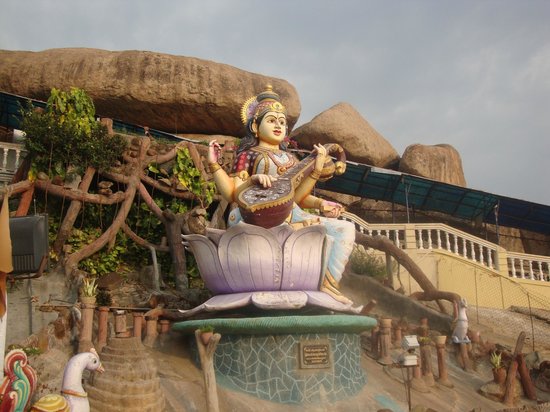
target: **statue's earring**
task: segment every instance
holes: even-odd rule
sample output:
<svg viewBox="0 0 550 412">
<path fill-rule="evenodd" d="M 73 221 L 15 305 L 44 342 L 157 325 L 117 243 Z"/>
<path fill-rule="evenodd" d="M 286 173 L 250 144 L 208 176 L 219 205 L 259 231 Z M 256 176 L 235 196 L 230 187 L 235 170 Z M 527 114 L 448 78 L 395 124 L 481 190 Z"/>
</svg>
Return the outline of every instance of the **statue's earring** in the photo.
<svg viewBox="0 0 550 412">
<path fill-rule="evenodd" d="M 258 138 L 258 127 L 256 121 L 256 120 L 255 118 L 252 124 L 252 129 L 256 138 Z"/>
</svg>

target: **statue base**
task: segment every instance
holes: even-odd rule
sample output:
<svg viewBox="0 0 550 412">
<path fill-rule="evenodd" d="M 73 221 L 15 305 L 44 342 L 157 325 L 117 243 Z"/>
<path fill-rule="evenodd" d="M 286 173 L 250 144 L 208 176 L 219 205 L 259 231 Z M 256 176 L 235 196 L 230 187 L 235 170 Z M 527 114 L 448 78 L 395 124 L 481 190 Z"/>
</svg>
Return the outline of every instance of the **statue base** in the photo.
<svg viewBox="0 0 550 412">
<path fill-rule="evenodd" d="M 221 318 L 180 322 L 173 325 L 173 330 L 186 334 L 193 335 L 195 330 L 207 326 L 212 326 L 215 332 L 222 336 L 214 356 L 214 365 L 218 384 L 232 390 L 244 392 L 262 399 L 285 404 L 316 404 L 339 401 L 353 396 L 362 390 L 367 381 L 365 372 L 361 367 L 360 333 L 371 330 L 377 323 L 375 319 L 365 316 L 343 315 L 321 315 L 317 316 L 290 316 L 247 318 Z"/>
</svg>

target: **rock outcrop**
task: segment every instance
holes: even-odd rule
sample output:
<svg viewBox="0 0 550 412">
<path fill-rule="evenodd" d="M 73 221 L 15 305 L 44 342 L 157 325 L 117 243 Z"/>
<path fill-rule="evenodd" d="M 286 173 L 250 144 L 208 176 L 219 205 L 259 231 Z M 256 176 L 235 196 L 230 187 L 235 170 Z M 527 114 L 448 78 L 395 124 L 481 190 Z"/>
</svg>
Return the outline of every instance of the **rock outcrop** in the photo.
<svg viewBox="0 0 550 412">
<path fill-rule="evenodd" d="M 51 88 L 67 90 L 73 86 L 84 89 L 94 99 L 97 114 L 174 133 L 191 133 L 220 134 L 238 136 L 242 135 L 243 127 L 240 121 L 240 109 L 245 100 L 263 90 L 270 83 L 284 101 L 288 111 L 289 124 L 293 125 L 299 116 L 301 108 L 296 89 L 286 81 L 248 72 L 231 66 L 201 59 L 144 51 L 112 51 L 84 48 L 69 48 L 65 49 L 52 49 L 39 52 L 0 50 L 0 90 L 28 97 L 45 100 L 49 97 Z"/>
<path fill-rule="evenodd" d="M 295 139 L 301 147 L 311 149 L 316 143 L 339 143 L 345 150 L 348 160 L 380 167 L 390 168 L 396 165 L 399 160 L 399 155 L 387 140 L 379 133 L 348 103 L 339 103 L 315 117 L 310 122 L 299 127 L 291 133 L 291 138 Z"/>
<path fill-rule="evenodd" d="M 457 150 L 450 145 L 446 144 L 440 144 L 431 146 L 418 144 L 414 144 L 407 147 L 401 158 L 399 165 L 399 170 L 403 172 L 459 186 L 466 187 L 466 183 L 460 155 Z"/>
</svg>

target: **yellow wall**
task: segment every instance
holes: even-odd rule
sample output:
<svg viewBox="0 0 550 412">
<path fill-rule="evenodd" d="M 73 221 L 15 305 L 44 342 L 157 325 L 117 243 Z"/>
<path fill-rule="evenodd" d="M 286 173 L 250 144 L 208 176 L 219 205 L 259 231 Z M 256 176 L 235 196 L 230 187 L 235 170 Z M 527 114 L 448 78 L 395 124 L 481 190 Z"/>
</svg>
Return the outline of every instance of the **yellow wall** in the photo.
<svg viewBox="0 0 550 412">
<path fill-rule="evenodd" d="M 512 306 L 520 306 L 546 309 L 550 309 L 550 283 L 546 282 L 518 279 L 502 276 L 498 272 L 492 271 L 482 266 L 442 251 L 434 251 L 433 253 L 438 261 L 437 275 L 438 279 L 437 287 L 441 290 L 451 291 L 459 294 L 472 304 L 478 306 L 496 308 L 508 308 Z"/>
</svg>

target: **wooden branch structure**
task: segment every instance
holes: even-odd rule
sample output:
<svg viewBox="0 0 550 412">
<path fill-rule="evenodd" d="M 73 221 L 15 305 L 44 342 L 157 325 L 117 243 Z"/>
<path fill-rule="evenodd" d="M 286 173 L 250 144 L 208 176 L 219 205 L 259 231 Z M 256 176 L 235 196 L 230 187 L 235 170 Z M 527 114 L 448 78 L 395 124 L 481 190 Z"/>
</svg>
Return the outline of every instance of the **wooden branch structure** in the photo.
<svg viewBox="0 0 550 412">
<path fill-rule="evenodd" d="M 201 156 L 195 144 L 186 141 L 175 144 L 168 150 L 159 152 L 156 148 L 151 148 L 151 139 L 148 135 L 144 137 L 132 137 L 127 151 L 122 155 L 123 164 L 114 167 L 107 171 L 103 170 L 97 171 L 91 167 L 87 169 L 77 189 L 66 187 L 55 183 L 49 179 L 38 179 L 33 181 L 26 179 L 28 165 L 25 170 L 20 169 L 15 176 L 19 179 L 25 179 L 9 185 L 0 189 L 0 201 L 6 192 L 12 196 L 21 193 L 17 216 L 26 216 L 31 204 L 35 189 L 70 201 L 70 205 L 63 217 L 53 248 L 57 255 L 63 257 L 63 248 L 69 238 L 75 222 L 85 203 L 101 205 L 117 205 L 117 213 L 110 225 L 99 237 L 79 250 L 65 256 L 62 260 L 66 274 L 71 275 L 80 262 L 105 247 L 111 248 L 114 244 L 118 232 L 122 230 L 132 241 L 144 248 L 171 253 L 176 275 L 176 285 L 179 290 L 184 290 L 188 286 L 185 253 L 181 240 L 181 234 L 190 230 L 201 229 L 202 222 L 197 218 L 190 218 L 197 215 L 196 208 L 184 213 L 174 213 L 169 210 L 162 210 L 155 202 L 152 195 L 154 191 L 178 199 L 192 201 L 198 198 L 191 191 L 176 189 L 175 185 L 170 186 L 148 175 L 147 170 L 150 164 L 161 164 L 174 160 L 180 147 L 187 148 L 194 165 L 200 171 L 203 178 L 208 179 Z M 127 217 L 137 194 L 148 208 L 163 224 L 166 230 L 168 245 L 156 245 L 137 235 L 126 222 Z M 100 176 L 124 187 L 123 191 L 110 194 L 105 192 L 93 193 L 89 192 L 94 176 Z"/>
<path fill-rule="evenodd" d="M 195 337 L 202 369 L 206 396 L 207 412 L 219 412 L 219 406 L 214 365 L 214 354 L 221 337 L 220 333 L 214 333 L 205 344 L 202 337 L 203 333 L 198 328 L 195 332 Z"/>
<path fill-rule="evenodd" d="M 526 337 L 526 333 L 522 331 L 518 336 L 514 352 L 509 366 L 507 371 L 507 375 L 505 385 L 505 391 L 503 403 L 508 406 L 512 406 L 514 403 L 515 392 L 516 376 L 518 369 L 518 365 L 517 356 L 521 354 L 524 343 Z"/>
<path fill-rule="evenodd" d="M 453 308 L 457 307 L 461 299 L 460 295 L 452 292 L 440 291 L 435 287 L 417 264 L 403 250 L 399 248 L 387 237 L 378 235 L 374 236 L 365 235 L 364 233 L 356 232 L 356 243 L 361 244 L 366 247 L 376 249 L 387 253 L 393 257 L 400 264 L 404 267 L 418 284 L 422 288 L 423 292 L 412 293 L 411 297 L 418 300 L 427 301 L 436 300 L 442 313 L 447 313 L 446 309 L 438 300 L 447 300 L 453 304 Z M 456 320 L 457 314 L 456 309 L 454 309 L 454 317 Z"/>
</svg>

